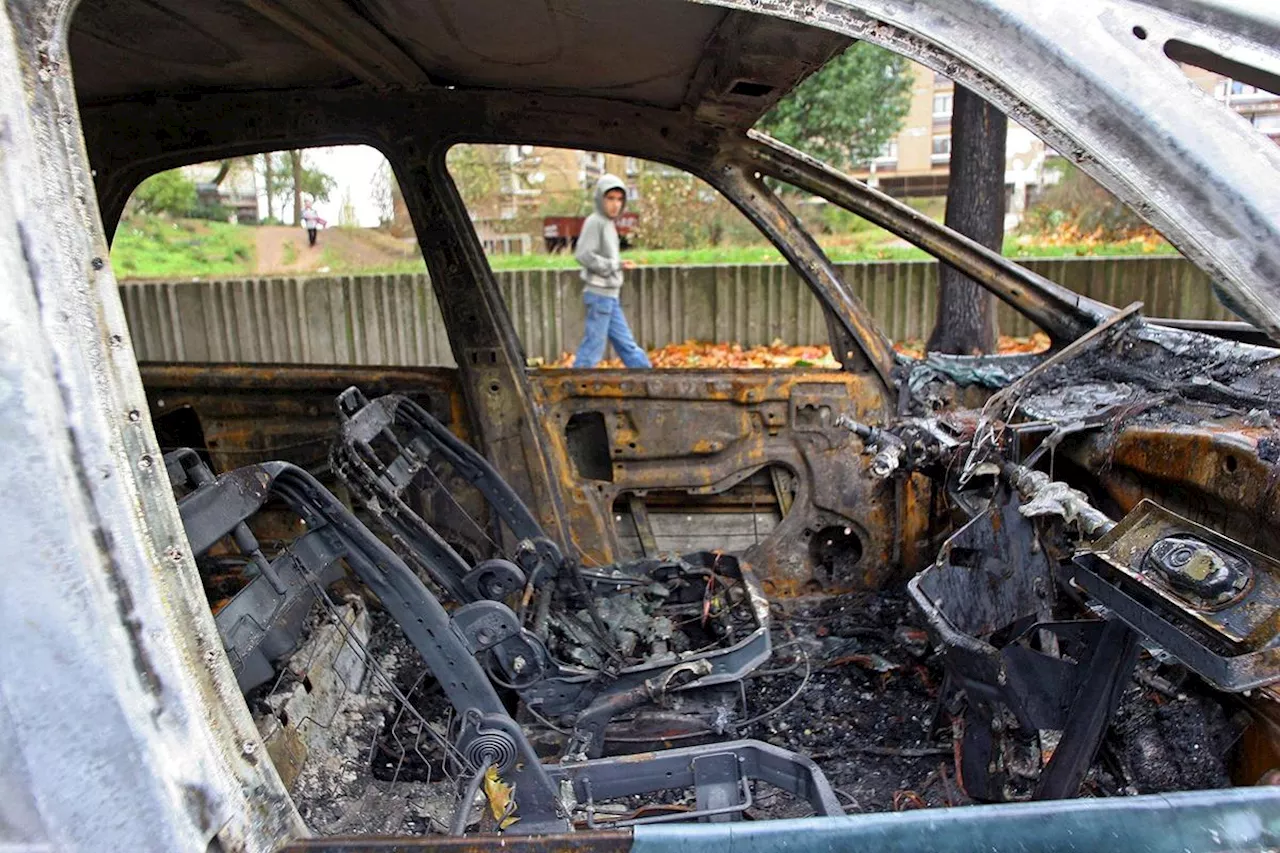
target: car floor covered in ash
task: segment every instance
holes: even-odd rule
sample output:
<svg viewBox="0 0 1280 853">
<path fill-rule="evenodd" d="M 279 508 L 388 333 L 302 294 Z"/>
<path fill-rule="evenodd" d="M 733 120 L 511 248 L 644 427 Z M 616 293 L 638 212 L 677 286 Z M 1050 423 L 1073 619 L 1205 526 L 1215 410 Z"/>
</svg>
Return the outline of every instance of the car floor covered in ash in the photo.
<svg viewBox="0 0 1280 853">
<path fill-rule="evenodd" d="M 757 672 L 743 683 L 746 705 L 728 734 L 765 741 L 813 759 L 825 773 L 849 814 L 972 804 L 958 775 L 958 718 L 940 699 L 946 675 L 907 596 L 899 591 L 795 599 L 773 606 L 775 654 L 768 669 Z M 303 817 L 318 834 L 417 834 L 446 831 L 459 794 L 456 781 L 444 775 L 438 748 L 421 734 L 422 720 L 446 731 L 451 709 L 417 654 L 393 622 L 375 610 L 367 648 L 372 663 L 359 685 L 352 685 L 331 720 L 312 720 L 328 752 L 322 760 L 311 759 L 292 792 Z M 1145 650 L 1080 792 L 1088 798 L 1229 787 L 1228 758 L 1238 748 L 1248 716 L 1229 707 L 1176 663 L 1162 663 Z M 1041 737 L 1034 734 L 1005 749 L 1009 799 L 1028 799 L 1041 765 Z M 753 806 L 744 813 L 745 820 L 801 817 L 813 814 L 810 806 L 764 783 L 757 783 Z M 691 792 L 614 804 L 617 818 L 693 808 Z M 278 684 L 251 697 L 251 705 L 261 712 L 274 704 L 270 697 L 285 688 Z M 682 745 L 672 741 L 652 741 L 652 748 Z M 542 734 L 557 742 L 556 734 L 542 726 Z M 532 735 L 540 724 L 529 720 Z M 643 747 L 627 742 L 629 752 Z"/>
</svg>

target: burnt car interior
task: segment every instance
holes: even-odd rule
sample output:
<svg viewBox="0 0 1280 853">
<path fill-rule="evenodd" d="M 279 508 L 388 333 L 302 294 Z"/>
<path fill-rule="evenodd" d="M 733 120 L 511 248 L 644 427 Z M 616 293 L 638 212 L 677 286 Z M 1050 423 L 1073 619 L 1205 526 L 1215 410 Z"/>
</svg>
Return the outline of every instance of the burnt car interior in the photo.
<svg viewBox="0 0 1280 853">
<path fill-rule="evenodd" d="M 69 51 L 98 208 L 109 239 L 133 190 L 146 176 L 180 165 L 299 146 L 369 144 L 387 156 L 398 178 L 445 322 L 457 368 L 148 363 L 139 366 L 176 503 L 230 665 L 276 770 L 310 829 L 320 835 L 566 834 L 681 822 L 718 823 L 1258 785 L 1280 774 L 1278 493 L 1280 358 L 1275 348 L 1149 321 L 1140 308 L 1089 301 L 933 222 L 903 204 L 750 129 L 773 104 L 851 42 L 846 35 L 777 16 L 671 0 L 561 4 L 115 0 L 81 0 L 70 21 Z M 839 370 L 529 370 L 514 323 L 445 162 L 458 142 L 575 146 L 658 161 L 703 179 L 761 231 L 820 300 Z M 1032 356 L 900 356 L 778 193 L 784 183 L 871 220 L 970 276 L 1049 334 L 1051 351 Z"/>
</svg>

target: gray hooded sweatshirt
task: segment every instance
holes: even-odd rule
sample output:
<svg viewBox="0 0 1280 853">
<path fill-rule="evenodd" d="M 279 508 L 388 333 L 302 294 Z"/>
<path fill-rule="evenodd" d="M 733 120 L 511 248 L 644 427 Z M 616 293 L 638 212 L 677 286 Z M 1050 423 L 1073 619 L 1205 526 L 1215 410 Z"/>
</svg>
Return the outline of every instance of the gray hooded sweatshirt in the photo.
<svg viewBox="0 0 1280 853">
<path fill-rule="evenodd" d="M 617 177 L 611 174 L 604 174 L 597 183 L 594 196 L 595 211 L 586 218 L 576 245 L 575 256 L 582 269 L 581 275 L 585 291 L 600 296 L 618 298 L 623 281 L 619 239 L 614 222 L 604 213 L 604 197 L 606 192 L 615 189 L 626 191 L 624 183 Z"/>
</svg>

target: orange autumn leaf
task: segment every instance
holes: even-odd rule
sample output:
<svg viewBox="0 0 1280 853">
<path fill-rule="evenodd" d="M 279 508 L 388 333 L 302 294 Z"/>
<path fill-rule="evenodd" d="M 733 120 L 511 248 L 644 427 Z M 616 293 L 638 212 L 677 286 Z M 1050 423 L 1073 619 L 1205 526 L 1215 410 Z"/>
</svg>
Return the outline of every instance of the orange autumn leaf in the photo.
<svg viewBox="0 0 1280 853">
<path fill-rule="evenodd" d="M 835 369 L 840 367 L 828 345 L 790 346 L 776 339 L 771 344 L 745 348 L 736 343 L 712 343 L 692 341 L 670 344 L 647 352 L 655 368 L 680 369 L 760 369 L 805 368 Z M 1048 337 L 1041 332 L 1025 337 L 1000 336 L 999 351 L 1003 354 L 1042 352 L 1049 347 Z M 923 341 L 915 340 L 895 343 L 896 351 L 916 357 L 924 357 Z M 545 368 L 572 368 L 574 353 L 564 353 L 558 360 L 538 365 Z M 623 368 L 620 359 L 608 359 L 599 364 L 599 368 Z"/>
</svg>

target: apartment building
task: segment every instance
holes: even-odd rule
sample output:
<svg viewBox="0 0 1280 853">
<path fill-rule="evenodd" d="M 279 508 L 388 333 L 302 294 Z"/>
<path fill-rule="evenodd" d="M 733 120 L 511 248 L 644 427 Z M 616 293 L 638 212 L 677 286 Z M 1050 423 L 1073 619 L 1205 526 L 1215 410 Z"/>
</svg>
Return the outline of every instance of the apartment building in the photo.
<svg viewBox="0 0 1280 853">
<path fill-rule="evenodd" d="M 511 220 L 530 213 L 576 213 L 586 204 L 586 193 L 604 173 L 612 172 L 628 183 L 630 195 L 635 196 L 635 182 L 640 170 L 640 163 L 634 158 L 597 152 L 526 145 L 495 145 L 499 177 L 498 196 L 493 214 L 498 219 Z"/>
<path fill-rule="evenodd" d="M 916 63 L 910 63 L 913 80 L 911 102 L 902 130 L 886 146 L 880 155 L 861 169 L 854 172 L 855 176 L 896 197 L 924 197 L 945 195 L 949 179 L 952 131 L 951 126 L 955 87 L 950 79 Z M 1045 161 L 1054 154 L 1042 141 L 1016 123 L 1010 120 L 1006 147 L 1007 227 L 1016 225 L 1025 209 L 1029 190 L 1056 181 L 1056 173 L 1045 169 Z"/>
<path fill-rule="evenodd" d="M 897 197 L 917 197 L 945 195 L 948 183 L 951 148 L 951 124 L 955 85 L 949 78 L 912 62 L 913 87 L 910 108 L 901 131 L 870 164 L 853 174 Z M 1010 120 L 1007 139 L 1005 183 L 1008 191 L 1006 227 L 1017 225 L 1032 191 L 1057 181 L 1057 172 L 1051 166 L 1056 153 L 1028 130 Z M 1185 65 L 1186 74 L 1206 91 L 1241 114 L 1261 132 L 1280 142 L 1280 96 L 1230 78 Z"/>
<path fill-rule="evenodd" d="M 1280 144 L 1280 96 L 1241 81 L 1191 66 L 1183 65 L 1184 72 L 1204 90 L 1236 111 L 1260 132 Z"/>
</svg>

